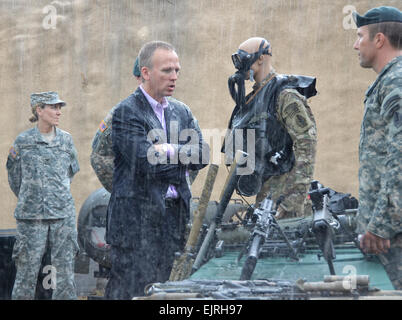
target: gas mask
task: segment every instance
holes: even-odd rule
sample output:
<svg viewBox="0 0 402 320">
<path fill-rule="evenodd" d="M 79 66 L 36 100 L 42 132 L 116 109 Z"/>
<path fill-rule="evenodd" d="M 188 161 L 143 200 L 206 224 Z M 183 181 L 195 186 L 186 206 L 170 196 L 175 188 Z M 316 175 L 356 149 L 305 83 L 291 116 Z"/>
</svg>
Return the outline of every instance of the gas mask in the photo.
<svg viewBox="0 0 402 320">
<path fill-rule="evenodd" d="M 239 49 L 236 53 L 232 54 L 232 60 L 235 67 L 238 71 L 233 75 L 229 78 L 228 83 L 230 93 L 233 99 L 236 103 L 236 105 L 241 106 L 245 104 L 245 80 L 247 72 L 250 71 L 250 81 L 254 81 L 254 74 L 252 69 L 251 71 L 251 66 L 255 63 L 260 56 L 264 54 L 273 56 L 269 50 L 270 48 L 270 43 L 268 42 L 268 46 L 265 48 L 263 48 L 266 41 L 264 40 L 260 43 L 259 51 L 251 54 L 243 50 Z"/>
</svg>

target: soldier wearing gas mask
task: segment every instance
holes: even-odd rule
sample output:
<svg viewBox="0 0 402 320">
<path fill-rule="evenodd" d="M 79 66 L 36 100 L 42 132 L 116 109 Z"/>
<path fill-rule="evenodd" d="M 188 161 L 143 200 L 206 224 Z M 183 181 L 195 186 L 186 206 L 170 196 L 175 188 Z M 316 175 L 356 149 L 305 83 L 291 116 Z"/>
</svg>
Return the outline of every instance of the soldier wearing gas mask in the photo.
<svg viewBox="0 0 402 320">
<path fill-rule="evenodd" d="M 255 165 L 252 174 L 240 176 L 237 187 L 237 192 L 246 196 L 252 196 L 257 195 L 257 203 L 263 200 L 270 193 L 274 200 L 281 200 L 277 212 L 277 218 L 286 218 L 297 217 L 311 214 L 311 205 L 307 199 L 309 184 L 313 177 L 316 149 L 316 126 L 313 114 L 306 100 L 318 93 L 315 89 L 316 79 L 304 76 L 285 75 L 277 74 L 271 64 L 272 50 L 270 44 L 266 39 L 257 37 L 249 39 L 241 44 L 238 51 L 231 56 L 237 72 L 229 78 L 228 84 L 231 95 L 236 104 L 229 123 L 229 130 L 222 149 L 225 154 L 227 163 L 231 163 L 231 157 L 238 148 L 240 138 L 243 151 L 254 150 L 252 155 Z M 245 80 L 255 81 L 252 92 L 245 96 Z M 250 129 L 254 132 L 252 140 L 247 133 Z M 254 148 L 249 149 L 251 143 L 255 143 Z M 241 129 L 243 134 L 238 134 Z"/>
</svg>

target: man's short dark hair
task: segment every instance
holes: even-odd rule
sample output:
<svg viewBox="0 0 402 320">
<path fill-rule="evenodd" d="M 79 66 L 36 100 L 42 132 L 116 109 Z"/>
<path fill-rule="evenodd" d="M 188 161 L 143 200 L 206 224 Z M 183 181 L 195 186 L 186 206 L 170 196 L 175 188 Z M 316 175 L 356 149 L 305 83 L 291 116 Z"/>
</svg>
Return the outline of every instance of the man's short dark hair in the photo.
<svg viewBox="0 0 402 320">
<path fill-rule="evenodd" d="M 379 33 L 383 33 L 388 39 L 390 43 L 393 48 L 401 50 L 402 48 L 402 23 L 398 22 L 381 22 L 383 23 L 372 24 L 368 25 L 369 33 L 370 40 L 373 40 L 376 34 Z"/>
<path fill-rule="evenodd" d="M 146 43 L 140 50 L 139 55 L 139 65 L 140 71 L 142 67 L 152 68 L 152 57 L 154 53 L 157 49 L 164 49 L 170 51 L 175 51 L 175 48 L 170 44 L 166 42 L 160 41 L 154 41 Z"/>
</svg>

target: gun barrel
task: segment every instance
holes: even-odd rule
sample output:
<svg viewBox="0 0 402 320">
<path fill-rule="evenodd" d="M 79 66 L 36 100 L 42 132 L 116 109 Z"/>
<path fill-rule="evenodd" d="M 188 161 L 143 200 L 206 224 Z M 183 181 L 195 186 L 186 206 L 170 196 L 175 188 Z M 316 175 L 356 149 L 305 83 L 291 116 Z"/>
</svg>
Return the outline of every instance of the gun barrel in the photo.
<svg viewBox="0 0 402 320">
<path fill-rule="evenodd" d="M 257 258 L 253 256 L 248 256 L 242 269 L 240 280 L 250 280 L 253 273 L 256 265 L 257 263 Z"/>
<path fill-rule="evenodd" d="M 219 224 L 230 200 L 236 187 L 236 185 L 239 179 L 239 175 L 237 175 L 238 165 L 243 163 L 248 154 L 238 150 L 235 155 L 235 158 L 232 164 L 227 178 L 223 189 L 220 195 L 220 198 L 215 218 L 216 222 Z"/>
<path fill-rule="evenodd" d="M 248 254 L 248 255 L 243 266 L 241 275 L 240 280 L 250 280 L 256 266 L 258 260 L 260 249 L 264 242 L 264 238 L 260 235 L 256 234 L 253 238 Z"/>
<path fill-rule="evenodd" d="M 216 223 L 214 220 L 210 225 L 207 235 L 206 235 L 204 240 L 199 251 L 195 260 L 192 267 L 192 273 L 193 273 L 199 269 L 202 264 L 205 257 L 209 248 L 210 244 L 212 241 L 214 237 L 216 228 Z"/>
<path fill-rule="evenodd" d="M 258 235 L 255 235 L 251 244 L 248 257 L 252 256 L 258 259 L 259 253 L 260 248 L 264 241 L 263 237 L 262 236 L 257 234 Z"/>
</svg>

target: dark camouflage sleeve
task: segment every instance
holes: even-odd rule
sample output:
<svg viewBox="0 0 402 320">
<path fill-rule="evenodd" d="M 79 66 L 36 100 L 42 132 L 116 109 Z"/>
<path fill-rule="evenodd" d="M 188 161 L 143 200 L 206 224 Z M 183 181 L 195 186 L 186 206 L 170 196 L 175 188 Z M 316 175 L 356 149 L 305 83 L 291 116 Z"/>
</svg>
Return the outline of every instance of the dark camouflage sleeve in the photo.
<svg viewBox="0 0 402 320">
<path fill-rule="evenodd" d="M 21 172 L 21 165 L 20 156 L 19 152 L 20 152 L 18 144 L 15 142 L 13 146 L 10 148 L 9 153 L 7 160 L 6 166 L 8 173 L 8 179 L 9 185 L 14 194 L 18 197 L 22 179 Z"/>
<path fill-rule="evenodd" d="M 402 97 L 401 80 L 398 85 L 383 85 L 384 91 L 381 107 L 381 115 L 386 124 L 385 133 L 384 131 L 387 153 L 384 173 L 381 179 L 381 189 L 377 197 L 376 205 L 371 219 L 367 229 L 371 232 L 387 239 L 391 239 L 398 233 L 402 232 L 402 199 L 401 195 L 402 185 L 402 167 L 401 163 L 402 155 L 402 148 L 401 144 L 402 138 Z"/>
<path fill-rule="evenodd" d="M 107 191 L 112 192 L 112 186 L 114 166 L 114 159 L 115 157 L 112 148 L 112 121 L 113 113 L 116 107 L 113 107 L 109 112 L 106 117 L 102 120 L 93 139 L 92 145 L 92 149 L 90 157 L 90 162 L 93 169 L 95 173 L 102 185 Z"/>
<path fill-rule="evenodd" d="M 114 166 L 114 156 L 108 156 L 100 154 L 92 150 L 90 157 L 90 162 L 93 169 L 95 173 L 102 185 L 107 191 L 112 192 L 112 186 Z"/>
</svg>

